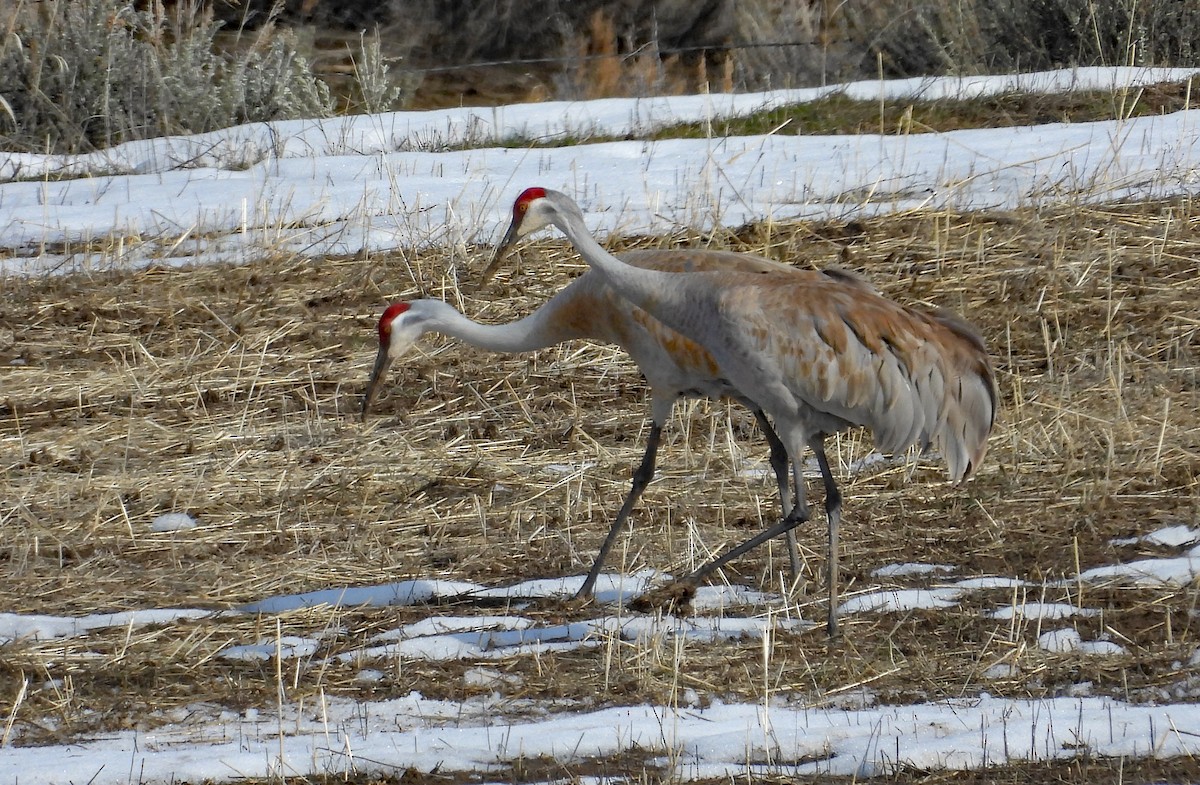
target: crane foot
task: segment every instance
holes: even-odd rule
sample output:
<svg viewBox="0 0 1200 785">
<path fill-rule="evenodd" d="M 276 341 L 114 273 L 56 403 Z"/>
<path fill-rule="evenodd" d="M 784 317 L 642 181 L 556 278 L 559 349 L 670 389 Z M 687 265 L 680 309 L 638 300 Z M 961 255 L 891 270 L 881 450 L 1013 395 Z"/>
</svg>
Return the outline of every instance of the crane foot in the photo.
<svg viewBox="0 0 1200 785">
<path fill-rule="evenodd" d="M 628 607 L 632 610 L 640 612 L 650 612 L 656 610 L 672 611 L 684 613 L 688 612 L 691 601 L 695 595 L 698 586 L 693 582 L 685 579 L 672 581 L 662 586 L 647 591 L 630 601 Z"/>
</svg>

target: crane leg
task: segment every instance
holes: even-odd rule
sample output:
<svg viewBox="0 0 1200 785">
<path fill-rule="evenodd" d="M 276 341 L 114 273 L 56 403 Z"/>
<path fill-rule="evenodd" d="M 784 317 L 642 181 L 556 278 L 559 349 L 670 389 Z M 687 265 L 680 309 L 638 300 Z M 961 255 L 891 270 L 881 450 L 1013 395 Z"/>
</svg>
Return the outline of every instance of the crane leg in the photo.
<svg viewBox="0 0 1200 785">
<path fill-rule="evenodd" d="M 584 599 L 592 597 L 596 581 L 608 554 L 619 532 L 624 525 L 632 509 L 654 476 L 657 452 L 661 438 L 662 426 L 657 423 L 652 423 L 643 459 L 633 475 L 631 488 L 599 551 L 586 579 L 575 595 L 575 599 Z"/>
<path fill-rule="evenodd" d="M 762 531 L 697 569 L 681 580 L 694 584 L 727 564 L 727 563 L 773 538 L 793 530 L 800 524 L 806 522 L 810 516 L 809 509 L 805 496 L 802 478 L 797 477 L 797 485 L 796 502 L 790 513 L 778 523 Z M 799 468 L 794 466 L 792 471 L 799 476 Z"/>
<path fill-rule="evenodd" d="M 830 638 L 836 637 L 838 633 L 837 604 L 838 590 L 839 534 L 842 498 L 832 474 L 824 448 L 824 436 L 813 440 L 811 445 L 821 471 L 825 493 L 825 508 L 828 524 L 828 555 L 827 562 L 829 589 L 829 605 L 827 621 L 827 631 Z"/>
<path fill-rule="evenodd" d="M 782 514 L 785 515 L 792 510 L 791 483 L 788 473 L 788 454 L 786 448 L 780 439 L 763 411 L 755 406 L 751 407 L 760 429 L 767 440 L 770 450 L 770 464 L 775 475 L 780 496 Z M 794 586 L 802 590 L 804 585 L 795 529 L 790 527 L 786 533 L 789 561 Z"/>
</svg>

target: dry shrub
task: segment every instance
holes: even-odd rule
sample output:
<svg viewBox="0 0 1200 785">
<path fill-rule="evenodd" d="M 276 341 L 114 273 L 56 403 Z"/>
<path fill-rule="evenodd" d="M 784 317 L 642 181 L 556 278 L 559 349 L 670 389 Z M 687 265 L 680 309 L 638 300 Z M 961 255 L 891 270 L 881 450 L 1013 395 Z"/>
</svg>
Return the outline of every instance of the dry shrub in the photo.
<svg viewBox="0 0 1200 785">
<path fill-rule="evenodd" d="M 630 96 L 683 94 L 689 90 L 686 71 L 680 66 L 680 58 L 675 55 L 662 56 L 654 40 L 637 47 L 633 41 L 627 41 L 622 47 L 611 16 L 602 10 L 597 10 L 591 17 L 586 34 L 577 38 L 575 48 L 579 55 L 560 82 L 560 93 L 563 97 L 589 99 Z"/>
<path fill-rule="evenodd" d="M 616 35 L 611 20 L 603 11 L 597 10 L 592 16 L 587 38 L 580 42 L 581 65 L 576 69 L 575 80 L 580 83 L 587 98 L 600 98 L 618 95 L 622 76 L 622 66 L 617 51 Z"/>
<path fill-rule="evenodd" d="M 887 3 L 852 0 L 839 7 L 838 24 L 862 49 L 864 73 L 870 73 L 877 58 L 885 74 L 901 76 L 952 73 L 998 73 L 1075 66 L 1106 65 L 1156 65 L 1188 67 L 1200 62 L 1196 43 L 1200 38 L 1200 5 L 1172 0 L 898 0 Z"/>
<path fill-rule="evenodd" d="M 744 89 L 782 89 L 835 82 L 857 72 L 861 55 L 837 24 L 834 5 L 826 0 L 816 3 L 798 3 L 785 0 L 744 0 L 735 5 L 733 12 L 738 32 L 738 41 L 752 45 L 734 52 L 738 85 Z"/>
<path fill-rule="evenodd" d="M 715 84 L 711 81 L 709 69 L 709 61 L 707 57 L 697 58 L 695 83 L 702 92 L 734 93 L 735 89 L 736 60 L 731 54 L 726 54 L 717 61 L 719 71 L 717 76 L 718 80 Z"/>
<path fill-rule="evenodd" d="M 222 54 L 214 44 L 220 27 L 210 9 L 197 2 L 179 2 L 169 10 L 160 3 L 149 3 L 144 11 L 120 0 L 85 0 L 81 2 L 30 3 L 16 9 L 8 19 L 7 33 L 0 45 L 0 93 L 10 110 L 0 124 L 5 149 L 62 152 L 87 151 L 134 139 L 213 130 L 245 122 L 329 115 L 333 110 L 328 88 L 312 74 L 293 36 L 268 24 Z"/>
<path fill-rule="evenodd" d="M 803 86 L 879 76 L 899 76 L 1019 72 L 1080 65 L 1158 65 L 1191 66 L 1200 62 L 1195 41 L 1200 40 L 1200 5 L 1169 0 L 908 0 L 792 3 L 787 0 L 746 0 L 734 9 L 739 42 L 755 45 L 736 52 L 740 86 L 751 88 Z"/>
</svg>

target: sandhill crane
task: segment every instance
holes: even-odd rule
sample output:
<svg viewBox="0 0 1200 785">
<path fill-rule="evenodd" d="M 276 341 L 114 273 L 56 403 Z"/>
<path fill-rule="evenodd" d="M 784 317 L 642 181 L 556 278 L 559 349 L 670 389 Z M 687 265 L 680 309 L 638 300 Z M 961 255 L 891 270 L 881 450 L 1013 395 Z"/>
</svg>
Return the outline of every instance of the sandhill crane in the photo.
<svg viewBox="0 0 1200 785">
<path fill-rule="evenodd" d="M 730 386 L 709 354 L 696 344 L 664 326 L 614 292 L 600 272 L 588 271 L 564 288 L 531 315 L 507 325 L 477 324 L 443 301 L 426 299 L 391 304 L 378 322 L 379 348 L 363 402 L 362 417 L 366 416 L 391 362 L 410 348 L 427 331 L 449 335 L 477 347 L 500 352 L 525 352 L 577 339 L 591 339 L 619 345 L 631 356 L 649 382 L 651 397 L 651 425 L 644 455 L 633 475 L 631 487 L 576 598 L 590 597 L 608 552 L 638 499 L 654 476 L 661 433 L 675 401 L 681 397 L 736 398 L 750 407 L 770 446 L 770 462 L 776 478 L 784 512 L 792 508 L 786 450 L 760 408 L 746 400 Z M 734 270 L 750 273 L 790 274 L 794 268 L 754 255 L 715 250 L 653 249 L 623 253 L 623 261 L 643 269 L 663 271 L 702 270 Z M 800 564 L 793 532 L 788 538 L 789 560 L 794 579 L 800 578 Z M 501 259 L 498 255 L 483 275 L 486 282 Z M 829 276 L 848 276 L 834 269 Z"/>
<path fill-rule="evenodd" d="M 997 406 L 997 392 L 990 360 L 982 339 L 968 323 L 948 311 L 924 312 L 892 302 L 860 284 L 815 272 L 701 270 L 673 273 L 634 267 L 607 252 L 589 233 L 579 208 L 565 193 L 530 187 L 515 200 L 511 225 L 495 251 L 498 258 L 520 237 L 550 225 L 560 229 L 594 271 L 602 272 L 616 291 L 656 319 L 707 349 L 733 388 L 769 415 L 786 447 L 794 475 L 796 502 L 782 520 L 684 577 L 677 586 L 686 591 L 695 587 L 699 580 L 759 544 L 788 531 L 809 518 L 801 460 L 806 446 L 814 452 L 823 479 L 828 530 L 829 636 L 837 635 L 838 534 L 842 501 L 824 450 L 825 437 L 853 426 L 868 426 L 878 447 L 886 453 L 902 452 L 914 444 L 939 446 L 952 482 L 962 482 L 983 461 Z"/>
</svg>

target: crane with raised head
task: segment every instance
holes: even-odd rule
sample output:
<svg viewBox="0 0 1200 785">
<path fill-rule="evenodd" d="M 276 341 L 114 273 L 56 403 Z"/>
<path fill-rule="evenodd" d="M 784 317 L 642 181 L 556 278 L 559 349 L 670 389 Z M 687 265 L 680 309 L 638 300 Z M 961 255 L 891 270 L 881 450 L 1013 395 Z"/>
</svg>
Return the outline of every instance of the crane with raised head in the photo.
<svg viewBox="0 0 1200 785">
<path fill-rule="evenodd" d="M 528 188 L 514 202 L 512 220 L 494 255 L 499 259 L 521 237 L 548 226 L 558 227 L 593 270 L 602 273 L 613 290 L 655 319 L 707 350 L 736 394 L 770 416 L 789 456 L 795 483 L 795 503 L 780 521 L 678 580 L 680 591 L 692 591 L 701 579 L 765 541 L 790 531 L 810 517 L 802 471 L 804 449 L 814 452 L 824 484 L 828 532 L 829 636 L 837 636 L 838 541 L 842 500 L 825 452 L 825 437 L 858 425 L 870 428 L 877 446 L 885 453 L 901 453 L 915 444 L 939 448 L 953 483 L 966 479 L 983 461 L 997 408 L 997 390 L 991 362 L 981 337 L 973 327 L 949 310 L 923 311 L 891 301 L 853 278 L 801 270 L 692 270 L 672 272 L 633 266 L 606 251 L 589 233 L 579 206 L 564 193 L 542 188 Z"/>
<path fill-rule="evenodd" d="M 434 332 L 448 335 L 480 348 L 500 352 L 526 352 L 581 338 L 615 344 L 623 348 L 639 367 L 650 386 L 651 422 L 644 455 L 632 478 L 632 484 L 586 578 L 575 596 L 589 599 L 609 551 L 637 501 L 654 476 L 662 431 L 674 404 L 680 397 L 735 398 L 749 407 L 770 446 L 770 460 L 785 512 L 792 507 L 786 450 L 760 408 L 741 396 L 729 383 L 708 352 L 616 294 L 601 273 L 590 270 L 565 287 L 532 314 L 509 324 L 487 325 L 474 322 L 444 301 L 428 299 L 392 303 L 378 321 L 379 347 L 363 401 L 362 415 L 365 419 L 392 361 L 402 355 L 425 333 Z M 734 270 L 752 274 L 789 275 L 795 269 L 755 255 L 716 250 L 654 249 L 622 253 L 623 262 L 641 269 L 660 271 L 707 270 Z M 788 536 L 789 564 L 795 581 L 800 581 L 801 568 L 794 532 Z M 496 256 L 483 275 L 485 283 L 494 272 L 502 257 Z M 827 275 L 851 277 L 836 269 Z"/>
</svg>

